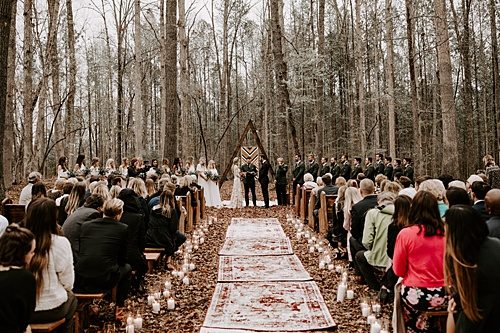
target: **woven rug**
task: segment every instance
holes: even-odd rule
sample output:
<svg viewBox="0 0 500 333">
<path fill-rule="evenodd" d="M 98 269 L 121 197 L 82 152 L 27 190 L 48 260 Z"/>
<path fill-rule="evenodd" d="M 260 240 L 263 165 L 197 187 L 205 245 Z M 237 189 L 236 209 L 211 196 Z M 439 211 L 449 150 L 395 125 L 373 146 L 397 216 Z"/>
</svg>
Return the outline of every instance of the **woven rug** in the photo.
<svg viewBox="0 0 500 333">
<path fill-rule="evenodd" d="M 311 276 L 304 268 L 297 255 L 286 255 L 284 256 L 223 256 L 219 257 L 218 278 L 218 282 L 269 281 L 306 281 L 311 280 Z"/>
<path fill-rule="evenodd" d="M 277 255 L 286 255 L 293 254 L 292 247 L 289 238 L 276 238 L 274 239 L 270 238 L 266 239 L 260 238 L 227 238 L 222 248 L 218 254 L 222 256 L 254 256 Z"/>
<path fill-rule="evenodd" d="M 247 219 L 245 218 L 233 218 L 232 221 L 227 230 L 226 237 L 229 238 L 287 238 L 281 226 L 276 218 Z"/>
<path fill-rule="evenodd" d="M 211 328 L 237 329 L 274 332 L 287 331 L 304 331 L 325 329 L 335 327 L 335 323 L 332 318 L 316 284 L 312 282 L 248 283 L 218 283 L 203 326 Z"/>
<path fill-rule="evenodd" d="M 201 333 L 248 333 L 257 332 L 254 330 L 239 330 L 231 329 L 213 328 L 201 327 L 200 332 Z M 257 331 L 260 333 L 294 333 L 289 331 L 287 332 L 281 331 L 283 332 L 273 331 L 275 332 L 266 331 L 268 332 L 262 331 Z M 301 331 L 301 333 L 306 333 L 305 331 Z M 315 333 L 319 332 L 315 331 Z"/>
</svg>

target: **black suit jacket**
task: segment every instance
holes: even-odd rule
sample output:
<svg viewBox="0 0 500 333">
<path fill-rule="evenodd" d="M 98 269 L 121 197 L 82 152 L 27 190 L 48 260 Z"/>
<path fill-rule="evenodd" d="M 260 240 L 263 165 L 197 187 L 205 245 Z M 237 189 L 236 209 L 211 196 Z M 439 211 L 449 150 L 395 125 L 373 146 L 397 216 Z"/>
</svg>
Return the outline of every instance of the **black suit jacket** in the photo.
<svg viewBox="0 0 500 333">
<path fill-rule="evenodd" d="M 357 176 L 358 174 L 363 172 L 362 167 L 359 165 L 356 166 L 355 165 L 351 173 L 351 177 L 349 178 L 353 179 L 357 179 Z"/>
<path fill-rule="evenodd" d="M 393 181 L 393 168 L 392 164 L 388 163 L 385 167 L 384 171 L 384 175 L 390 180 Z"/>
<path fill-rule="evenodd" d="M 302 185 L 304 182 L 303 175 L 304 177 L 305 170 L 305 166 L 304 162 L 301 161 L 295 164 L 295 168 L 293 170 L 293 178 L 295 179 L 294 184 L 294 188 L 296 184 L 298 184 Z"/>
<path fill-rule="evenodd" d="M 383 162 L 384 161 L 377 161 L 375 167 L 376 171 L 376 175 L 380 174 L 384 174 L 385 166 Z"/>
<path fill-rule="evenodd" d="M 77 260 L 78 262 L 80 244 L 79 244 L 82 225 L 87 222 L 102 217 L 102 213 L 93 208 L 83 207 L 79 207 L 68 217 L 63 225 L 62 229 L 65 237 L 69 240 L 72 248 L 73 256 L 73 260 L 76 266 Z"/>
<path fill-rule="evenodd" d="M 480 201 L 479 201 L 472 206 L 472 208 L 476 209 L 481 215 L 483 219 L 485 222 L 489 220 L 492 217 L 486 212 L 485 202 L 486 201 L 482 200 Z"/>
<path fill-rule="evenodd" d="M 404 171 L 402 166 L 398 166 L 393 169 L 393 174 L 395 175 L 396 173 L 400 173 L 404 175 Z"/>
<path fill-rule="evenodd" d="M 347 180 L 349 180 L 351 175 L 351 165 L 347 162 L 346 162 L 341 166 L 341 170 L 340 175 L 341 176 Z"/>
<path fill-rule="evenodd" d="M 414 169 L 412 165 L 407 165 L 404 170 L 404 176 L 408 177 L 413 183 L 414 177 Z"/>
<path fill-rule="evenodd" d="M 76 280 L 75 284 L 81 289 L 91 292 L 91 290 L 103 290 L 112 288 L 118 277 L 120 267 L 126 265 L 127 251 L 128 225 L 115 221 L 109 218 L 100 218 L 84 223 L 81 228 L 79 255 L 79 259 L 75 269 Z"/>
<path fill-rule="evenodd" d="M 313 163 L 308 162 L 307 165 L 307 167 L 305 173 L 309 173 L 315 178 L 317 177 L 319 168 L 319 164 L 315 161 L 311 162 Z"/>
<path fill-rule="evenodd" d="M 329 167 L 327 163 L 325 163 L 325 164 L 321 166 L 319 173 L 320 178 L 321 177 L 327 173 L 331 172 L 330 171 L 330 165 Z"/>
<path fill-rule="evenodd" d="M 276 170 L 276 174 L 275 181 L 276 179 L 276 184 L 281 185 L 285 185 L 287 184 L 287 180 L 286 175 L 288 170 L 288 166 L 285 164 L 281 165 L 278 165 Z"/>
<path fill-rule="evenodd" d="M 332 183 L 334 183 L 336 179 L 340 176 L 341 171 L 340 166 L 338 163 L 334 163 L 336 164 L 330 166 L 330 172 L 332 175 Z"/>
<path fill-rule="evenodd" d="M 371 179 L 373 182 L 375 179 L 375 169 L 373 165 L 373 164 L 370 163 L 367 167 L 365 171 L 365 174 L 366 178 Z"/>
<path fill-rule="evenodd" d="M 255 177 L 257 174 L 257 169 L 255 165 L 253 164 L 243 164 L 241 168 L 241 172 L 245 172 L 247 174 L 246 175 L 243 181 L 244 183 L 245 184 L 249 186 L 255 186 Z"/>
<path fill-rule="evenodd" d="M 377 195 L 374 194 L 367 196 L 353 206 L 351 210 L 351 234 L 354 238 L 360 242 L 362 241 L 363 231 L 364 230 L 365 218 L 367 211 L 377 206 Z"/>
<path fill-rule="evenodd" d="M 260 183 L 269 183 L 269 179 L 268 175 L 269 171 L 271 168 L 269 163 L 267 160 L 262 163 L 260 168 L 259 173 L 258 179 Z"/>
</svg>

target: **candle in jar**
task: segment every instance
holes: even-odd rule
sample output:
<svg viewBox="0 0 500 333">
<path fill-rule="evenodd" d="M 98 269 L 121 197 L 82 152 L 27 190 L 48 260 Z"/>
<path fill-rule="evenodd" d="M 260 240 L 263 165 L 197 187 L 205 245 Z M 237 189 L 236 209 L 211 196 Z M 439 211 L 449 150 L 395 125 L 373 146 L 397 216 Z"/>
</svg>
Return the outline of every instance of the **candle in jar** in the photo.
<svg viewBox="0 0 500 333">
<path fill-rule="evenodd" d="M 183 271 L 179 271 L 181 272 L 178 272 L 177 277 L 178 275 L 179 279 L 183 279 L 185 275 Z"/>
<path fill-rule="evenodd" d="M 336 271 L 336 273 L 341 273 L 342 271 L 342 266 L 338 265 L 337 265 L 335 269 Z"/>
<path fill-rule="evenodd" d="M 166 290 L 167 288 L 167 290 L 171 289 L 171 287 L 172 285 L 170 280 L 167 280 L 164 284 Z"/>
<path fill-rule="evenodd" d="M 155 297 L 151 295 L 150 295 L 147 297 L 148 305 L 152 305 L 155 300 Z"/>
<path fill-rule="evenodd" d="M 134 333 L 134 326 L 132 323 L 131 325 L 127 325 L 126 328 L 126 333 Z"/>
<path fill-rule="evenodd" d="M 337 296 L 337 302 L 342 302 L 345 298 L 347 287 L 345 284 L 341 283 L 338 285 Z"/>
<path fill-rule="evenodd" d="M 374 320 L 373 324 L 372 322 L 370 333 L 380 333 L 381 330 L 381 326 L 379 322 L 375 320 Z"/>
<path fill-rule="evenodd" d="M 297 239 L 300 240 L 301 238 L 301 232 L 297 232 L 296 235 Z"/>
<path fill-rule="evenodd" d="M 329 264 L 331 263 L 331 259 L 330 255 L 326 255 L 324 260 L 325 260 L 326 263 Z"/>
<path fill-rule="evenodd" d="M 345 295 L 347 295 L 347 299 L 353 299 L 354 297 L 354 291 L 352 290 L 347 290 L 347 294 Z"/>
<path fill-rule="evenodd" d="M 168 298 L 170 295 L 170 291 L 166 289 L 166 290 L 163 291 L 163 296 L 164 298 Z"/>
<path fill-rule="evenodd" d="M 368 317 L 370 310 L 369 306 L 366 304 L 362 304 L 362 308 L 361 309 L 363 318 L 364 317 Z"/>
<path fill-rule="evenodd" d="M 134 320 L 133 324 L 134 324 L 135 329 L 140 329 L 138 330 L 142 329 L 143 320 L 141 316 L 139 314 Z"/>
<path fill-rule="evenodd" d="M 195 264 L 194 263 L 190 263 L 189 266 L 189 270 L 193 271 L 195 268 Z"/>
<path fill-rule="evenodd" d="M 173 270 L 171 274 L 172 274 L 172 276 L 176 277 L 178 274 L 179 273 L 175 270 Z"/>
<path fill-rule="evenodd" d="M 367 319 L 367 323 L 370 325 L 375 322 L 376 318 L 374 314 L 369 314 L 371 315 L 368 315 Z"/>
<path fill-rule="evenodd" d="M 154 302 L 152 307 L 152 311 L 154 314 L 158 314 L 160 311 L 160 303 L 158 302 Z"/>
<path fill-rule="evenodd" d="M 154 295 L 154 299 L 158 300 L 159 299 L 161 298 L 161 293 L 159 292 L 155 292 Z"/>
<path fill-rule="evenodd" d="M 321 253 L 325 252 L 324 251 L 324 248 L 321 246 L 318 247 L 318 252 Z"/>
<path fill-rule="evenodd" d="M 313 242 L 311 239 L 308 239 L 308 243 L 310 246 Z"/>
<path fill-rule="evenodd" d="M 309 253 L 314 253 L 315 249 L 312 245 L 310 248 L 309 246 Z"/>
<path fill-rule="evenodd" d="M 324 269 L 326 265 L 325 261 L 323 260 L 321 260 L 319 264 L 319 268 L 322 269 Z"/>
<path fill-rule="evenodd" d="M 167 306 L 168 310 L 174 310 L 175 308 L 175 302 L 173 298 L 169 298 L 167 302 Z"/>
<path fill-rule="evenodd" d="M 334 265 L 333 264 L 329 264 L 328 266 L 328 270 L 332 271 L 334 269 Z"/>
<path fill-rule="evenodd" d="M 189 285 L 190 283 L 189 277 L 187 276 L 185 276 L 182 280 L 183 284 L 185 285 Z"/>
<path fill-rule="evenodd" d="M 342 275 L 342 281 L 345 281 L 343 282 L 347 281 L 348 275 L 348 273 L 347 272 L 343 272 Z"/>
<path fill-rule="evenodd" d="M 201 237 L 199 241 L 200 246 L 202 244 L 203 244 L 205 240 L 204 237 Z"/>
<path fill-rule="evenodd" d="M 376 303 L 372 305 L 372 309 L 375 314 L 379 314 L 381 310 L 381 305 L 377 303 Z"/>
</svg>

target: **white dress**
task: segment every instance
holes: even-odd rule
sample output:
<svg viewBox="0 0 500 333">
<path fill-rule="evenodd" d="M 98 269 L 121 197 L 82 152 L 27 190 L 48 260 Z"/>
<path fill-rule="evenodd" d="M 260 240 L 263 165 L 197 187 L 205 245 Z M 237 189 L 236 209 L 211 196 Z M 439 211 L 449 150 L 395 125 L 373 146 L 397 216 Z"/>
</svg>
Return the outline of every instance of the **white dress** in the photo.
<svg viewBox="0 0 500 333">
<path fill-rule="evenodd" d="M 242 208 L 243 202 L 243 196 L 241 186 L 240 173 L 240 169 L 237 165 L 233 165 L 232 169 L 234 176 L 232 193 L 230 207 L 233 208 Z"/>
<path fill-rule="evenodd" d="M 207 202 L 207 206 L 220 207 L 222 206 L 222 204 L 218 183 L 210 179 L 208 179 L 207 183 L 208 187 L 206 196 L 210 198 L 211 203 L 210 206 Z M 208 169 L 209 172 L 213 175 L 218 175 L 218 173 L 216 169 Z"/>
<path fill-rule="evenodd" d="M 202 164 L 198 164 L 196 168 L 196 172 L 198 176 L 198 185 L 200 185 L 204 190 L 205 202 L 206 206 L 211 206 L 212 204 L 211 198 L 209 194 L 208 187 L 208 182 L 200 175 L 202 174 L 206 177 L 205 171 L 206 172 L 207 171 L 206 167 L 201 165 Z"/>
</svg>

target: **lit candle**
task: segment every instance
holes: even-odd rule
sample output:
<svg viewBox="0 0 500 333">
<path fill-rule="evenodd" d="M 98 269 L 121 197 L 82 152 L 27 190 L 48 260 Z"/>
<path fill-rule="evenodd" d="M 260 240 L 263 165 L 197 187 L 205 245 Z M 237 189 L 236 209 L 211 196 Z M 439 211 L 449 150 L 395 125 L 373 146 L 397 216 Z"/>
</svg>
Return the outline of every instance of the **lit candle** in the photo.
<svg viewBox="0 0 500 333">
<path fill-rule="evenodd" d="M 179 279 L 183 279 L 185 275 L 186 274 L 182 271 L 180 271 L 179 273 L 178 271 L 177 277 L 178 275 Z"/>
<path fill-rule="evenodd" d="M 377 303 L 376 303 L 372 305 L 372 309 L 375 314 L 379 314 L 381 310 L 381 305 Z"/>
<path fill-rule="evenodd" d="M 196 250 L 198 250 L 199 246 L 198 248 L 198 245 L 194 245 L 193 249 Z"/>
<path fill-rule="evenodd" d="M 301 234 L 302 236 L 301 232 L 297 232 L 296 235 L 297 239 L 300 240 L 301 238 Z"/>
<path fill-rule="evenodd" d="M 376 318 L 374 314 L 369 314 L 371 315 L 368 315 L 367 319 L 367 323 L 370 325 L 375 322 Z"/>
<path fill-rule="evenodd" d="M 316 237 L 312 237 L 312 241 L 315 242 L 316 242 L 317 238 L 316 240 Z"/>
<path fill-rule="evenodd" d="M 200 246 L 202 244 L 203 244 L 205 240 L 204 237 L 201 237 L 199 241 Z"/>
<path fill-rule="evenodd" d="M 154 302 L 152 307 L 152 311 L 154 314 L 158 314 L 160 311 L 160 303 L 158 302 Z"/>
<path fill-rule="evenodd" d="M 340 283 L 338 286 L 337 295 L 337 302 L 341 302 L 345 299 L 347 287 L 344 283 Z"/>
<path fill-rule="evenodd" d="M 346 282 L 348 277 L 348 273 L 347 272 L 343 272 L 342 275 L 342 281 L 345 282 Z"/>
<path fill-rule="evenodd" d="M 333 264 L 329 264 L 328 266 L 328 270 L 332 271 L 334 269 L 334 265 Z"/>
<path fill-rule="evenodd" d="M 140 329 L 138 330 L 142 329 L 143 320 L 141 316 L 138 314 L 136 318 L 135 318 L 133 323 L 135 328 L 136 329 Z"/>
<path fill-rule="evenodd" d="M 189 269 L 189 264 L 183 264 L 182 268 L 182 272 L 186 273 Z"/>
<path fill-rule="evenodd" d="M 151 295 L 150 295 L 147 297 L 148 305 L 152 305 L 155 300 L 155 297 Z"/>
<path fill-rule="evenodd" d="M 173 275 L 171 276 L 177 277 L 178 273 L 177 270 L 173 270 L 171 274 Z"/>
<path fill-rule="evenodd" d="M 189 277 L 187 276 L 185 276 L 182 280 L 183 284 L 185 285 L 189 285 L 190 283 Z"/>
<path fill-rule="evenodd" d="M 195 264 L 194 263 L 190 263 L 189 266 L 189 270 L 193 271 L 195 268 Z"/>
<path fill-rule="evenodd" d="M 131 325 L 127 325 L 126 328 L 126 333 L 134 333 L 134 326 L 132 323 Z"/>
<path fill-rule="evenodd" d="M 313 253 L 315 250 L 316 249 L 312 246 L 310 247 L 309 248 L 309 253 Z"/>
<path fill-rule="evenodd" d="M 325 269 L 326 265 L 325 261 L 323 260 L 321 260 L 319 264 L 319 268 L 321 269 Z"/>
<path fill-rule="evenodd" d="M 127 319 L 127 325 L 132 325 L 134 321 L 134 318 L 132 316 L 128 316 Z"/>
<path fill-rule="evenodd" d="M 347 299 L 353 299 L 354 297 L 354 291 L 352 290 L 347 290 Z"/>
<path fill-rule="evenodd" d="M 158 300 L 159 299 L 161 298 L 161 293 L 160 292 L 156 292 L 152 295 L 154 295 L 154 299 Z"/>
<path fill-rule="evenodd" d="M 321 253 L 325 252 L 324 251 L 324 248 L 321 246 L 318 247 L 318 252 Z"/>
<path fill-rule="evenodd" d="M 338 265 L 337 265 L 335 269 L 336 271 L 336 273 L 341 273 L 342 271 L 342 266 Z"/>
<path fill-rule="evenodd" d="M 325 260 L 326 263 L 329 264 L 331 263 L 331 259 L 330 255 L 326 255 L 324 260 Z"/>
<path fill-rule="evenodd" d="M 361 309 L 363 318 L 364 317 L 368 317 L 370 310 L 369 306 L 365 303 L 364 305 L 362 302 L 362 307 Z"/>
<path fill-rule="evenodd" d="M 168 280 L 164 283 L 165 289 L 170 290 L 172 285 L 170 280 Z"/>
<path fill-rule="evenodd" d="M 370 333 L 380 333 L 381 329 L 381 325 L 378 321 L 374 320 L 373 324 L 372 322 Z"/>
<path fill-rule="evenodd" d="M 313 242 L 312 239 L 308 239 L 308 243 L 310 246 Z"/>
<path fill-rule="evenodd" d="M 167 306 L 168 310 L 174 310 L 175 308 L 175 302 L 173 298 L 169 298 L 167 302 Z"/>
<path fill-rule="evenodd" d="M 163 291 L 163 296 L 164 298 L 168 298 L 170 295 L 170 291 L 166 289 L 166 290 Z"/>
</svg>

